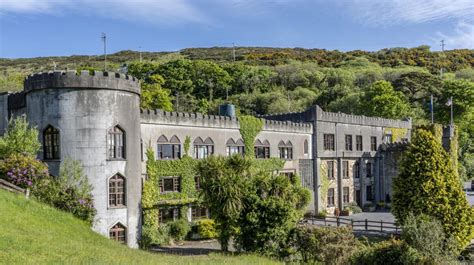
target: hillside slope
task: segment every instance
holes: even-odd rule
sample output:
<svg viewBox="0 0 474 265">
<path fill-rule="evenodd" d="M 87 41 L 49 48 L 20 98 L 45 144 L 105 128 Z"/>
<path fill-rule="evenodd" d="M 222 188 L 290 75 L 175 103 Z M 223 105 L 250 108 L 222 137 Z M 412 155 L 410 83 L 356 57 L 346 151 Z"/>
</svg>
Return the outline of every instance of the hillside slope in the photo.
<svg viewBox="0 0 474 265">
<path fill-rule="evenodd" d="M 207 256 L 180 256 L 151 253 L 139 250 L 133 250 L 93 232 L 86 224 L 69 214 L 57 210 L 44 204 L 39 203 L 32 199 L 28 200 L 20 196 L 0 189 L 0 264 L 140 264 L 272 264 L 277 263 L 270 260 L 253 256 L 227 256 L 215 254 Z"/>
</svg>

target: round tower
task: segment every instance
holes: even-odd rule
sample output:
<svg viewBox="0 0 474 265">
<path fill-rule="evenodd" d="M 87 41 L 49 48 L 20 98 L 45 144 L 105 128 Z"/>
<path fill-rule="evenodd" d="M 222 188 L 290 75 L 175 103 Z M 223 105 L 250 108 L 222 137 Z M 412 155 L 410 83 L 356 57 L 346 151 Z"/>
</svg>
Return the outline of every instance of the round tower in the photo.
<svg viewBox="0 0 474 265">
<path fill-rule="evenodd" d="M 25 80 L 26 112 L 29 122 L 38 128 L 43 149 L 39 157 L 49 165 L 51 174 L 58 176 L 60 163 L 67 158 L 81 161 L 85 172 L 93 189 L 94 202 L 97 213 L 93 229 L 102 234 L 125 242 L 131 247 L 137 247 L 141 193 L 140 105 L 140 88 L 138 80 L 130 76 L 111 72 L 67 71 L 56 71 L 31 75 Z"/>
</svg>

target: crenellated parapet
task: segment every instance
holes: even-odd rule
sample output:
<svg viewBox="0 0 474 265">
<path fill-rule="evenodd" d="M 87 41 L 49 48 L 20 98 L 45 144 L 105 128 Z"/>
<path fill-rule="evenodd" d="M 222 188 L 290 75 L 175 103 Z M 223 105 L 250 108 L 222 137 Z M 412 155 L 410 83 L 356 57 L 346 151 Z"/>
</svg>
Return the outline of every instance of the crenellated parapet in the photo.
<svg viewBox="0 0 474 265">
<path fill-rule="evenodd" d="M 215 115 L 206 115 L 198 113 L 170 112 L 157 109 L 158 110 L 147 110 L 141 109 L 141 122 L 151 124 L 160 124 L 182 126 L 217 128 L 234 129 L 239 129 L 239 123 L 238 118 L 234 117 Z M 293 132 L 312 133 L 312 124 L 308 123 L 298 123 L 287 121 L 264 120 L 264 131 L 276 131 Z"/>
<path fill-rule="evenodd" d="M 39 90 L 49 88 L 56 88 L 85 89 L 106 89 L 131 92 L 140 95 L 140 87 L 138 79 L 131 76 L 113 72 L 101 71 L 95 71 L 91 72 L 87 71 L 81 71 L 69 70 L 67 71 L 53 71 L 34 74 L 28 76 L 24 83 L 24 88 L 26 93 L 36 90 Z"/>
</svg>

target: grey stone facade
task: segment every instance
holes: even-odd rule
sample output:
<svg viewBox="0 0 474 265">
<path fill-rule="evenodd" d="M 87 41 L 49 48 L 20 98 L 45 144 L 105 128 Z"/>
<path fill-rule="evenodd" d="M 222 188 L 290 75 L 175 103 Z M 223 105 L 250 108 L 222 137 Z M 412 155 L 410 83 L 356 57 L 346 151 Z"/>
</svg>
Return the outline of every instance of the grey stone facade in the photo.
<svg viewBox="0 0 474 265">
<path fill-rule="evenodd" d="M 169 112 L 158 110 L 139 110 L 139 83 L 132 77 L 109 72 L 95 72 L 92 76 L 88 71 L 79 72 L 69 71 L 37 74 L 30 76 L 25 82 L 25 90 L 17 94 L 0 94 L 0 132 L 4 132 L 9 117 L 26 114 L 30 124 L 40 129 L 40 141 L 43 141 L 43 131 L 48 126 L 52 126 L 60 131 L 60 160 L 46 160 L 53 175 L 57 175 L 61 161 L 67 157 L 80 160 L 94 189 L 93 194 L 98 214 L 93 229 L 106 236 L 113 225 L 120 223 L 127 228 L 127 242 L 130 247 L 136 247 L 140 232 L 140 215 L 141 185 L 146 172 L 144 151 L 150 146 L 156 153 L 159 139 L 173 140 L 184 153 L 183 142 L 188 135 L 191 139 L 190 155 L 194 156 L 193 142 L 205 141 L 213 146 L 213 155 L 227 155 L 228 143 L 237 142 L 241 139 L 238 119 L 234 117 L 188 113 Z M 292 155 L 286 158 L 283 173 L 296 174 L 301 177 L 301 183 L 312 191 L 312 202 L 307 211 L 318 212 L 324 210 L 333 211 L 336 207 L 342 209 L 345 203 L 357 201 L 362 205 L 368 201 L 366 195 L 369 187 L 374 196 L 369 201 L 383 201 L 391 192 L 391 178 L 397 174 L 396 159 L 400 151 L 389 146 L 382 148 L 391 128 L 401 128 L 405 130 L 404 141 L 410 140 L 411 120 L 394 120 L 325 112 L 316 105 L 304 112 L 264 116 L 264 127 L 257 137 L 257 141 L 269 146 L 268 155 L 272 157 L 281 157 L 282 148 L 290 148 Z M 108 179 L 118 173 L 126 178 L 126 206 L 119 208 L 109 207 L 108 194 Z M 117 124 L 125 133 L 125 159 L 108 160 L 108 131 Z M 334 176 L 329 187 L 334 189 L 334 205 L 322 205 L 326 198 L 321 198 L 321 164 L 332 160 L 334 167 Z M 326 134 L 334 135 L 334 148 L 324 148 Z M 346 150 L 346 135 L 352 136 L 352 150 Z M 356 136 L 362 136 L 362 149 L 356 149 Z M 373 151 L 370 138 L 374 136 L 377 142 Z M 343 196 L 346 189 L 349 199 Z M 38 159 L 45 159 L 42 152 Z M 367 174 L 369 164 L 371 174 Z M 359 165 L 356 175 L 355 169 Z"/>
</svg>

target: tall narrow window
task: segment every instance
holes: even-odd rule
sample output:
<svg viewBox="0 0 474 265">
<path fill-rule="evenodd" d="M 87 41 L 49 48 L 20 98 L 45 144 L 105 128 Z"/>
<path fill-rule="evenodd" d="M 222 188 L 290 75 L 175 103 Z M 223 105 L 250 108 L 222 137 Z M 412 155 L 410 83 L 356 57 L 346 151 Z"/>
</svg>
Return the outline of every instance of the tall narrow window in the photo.
<svg viewBox="0 0 474 265">
<path fill-rule="evenodd" d="M 353 166 L 353 172 L 354 178 L 360 178 L 360 167 L 358 162 L 355 162 Z"/>
<path fill-rule="evenodd" d="M 303 147 L 304 151 L 304 153 L 306 156 L 309 152 L 309 147 L 308 140 L 305 139 L 304 144 L 304 149 Z"/>
<path fill-rule="evenodd" d="M 334 135 L 335 134 L 325 134 L 323 135 L 324 145 L 324 150 L 333 151 L 335 150 Z"/>
<path fill-rule="evenodd" d="M 367 201 L 371 201 L 373 200 L 372 187 L 373 186 L 370 185 L 366 186 L 366 199 Z"/>
<path fill-rule="evenodd" d="M 349 203 L 349 187 L 343 187 L 343 203 Z"/>
<path fill-rule="evenodd" d="M 181 156 L 181 146 L 179 138 L 175 136 L 172 137 L 170 141 L 163 135 L 159 137 L 157 145 L 157 159 L 159 160 L 174 159 L 179 159 Z"/>
<path fill-rule="evenodd" d="M 262 142 L 261 141 L 257 139 L 255 143 L 255 145 L 254 149 L 256 158 L 263 159 L 270 158 L 270 144 L 267 139 Z"/>
<path fill-rule="evenodd" d="M 357 135 L 356 138 L 356 150 L 358 151 L 362 151 L 363 149 L 363 140 L 362 135 Z"/>
<path fill-rule="evenodd" d="M 334 188 L 329 188 L 328 190 L 327 205 L 328 207 L 333 206 L 334 206 L 335 202 L 335 195 Z"/>
<path fill-rule="evenodd" d="M 334 161 L 327 161 L 327 169 L 328 179 L 333 179 L 335 178 L 334 173 Z"/>
<path fill-rule="evenodd" d="M 237 139 L 239 140 L 235 141 L 231 138 L 227 141 L 226 146 L 226 152 L 227 156 L 230 156 L 234 154 L 239 154 L 244 155 L 244 144 L 242 139 Z"/>
<path fill-rule="evenodd" d="M 116 174 L 109 179 L 109 206 L 112 207 L 116 207 L 125 206 L 126 204 L 126 182 L 124 177 L 119 174 Z"/>
<path fill-rule="evenodd" d="M 368 178 L 372 177 L 372 163 L 368 162 L 366 165 L 366 177 Z"/>
<path fill-rule="evenodd" d="M 195 158 L 199 159 L 206 158 L 214 153 L 214 143 L 211 138 L 208 137 L 205 141 L 201 140 L 203 139 L 199 137 L 195 139 L 194 144 L 194 148 Z"/>
<path fill-rule="evenodd" d="M 201 190 L 201 184 L 200 180 L 201 181 L 199 176 L 195 176 L 194 178 L 195 184 L 195 190 L 197 191 Z"/>
<path fill-rule="evenodd" d="M 60 159 L 60 137 L 59 130 L 50 125 L 44 130 L 43 134 L 44 152 L 44 159 L 47 160 L 56 159 Z"/>
<path fill-rule="evenodd" d="M 124 244 L 126 243 L 126 228 L 120 223 L 118 223 L 112 227 L 109 231 L 109 238 L 115 240 Z"/>
<path fill-rule="evenodd" d="M 125 159 L 125 133 L 119 126 L 115 126 L 109 130 L 108 135 L 108 155 L 109 159 Z"/>
<path fill-rule="evenodd" d="M 352 139 L 352 135 L 345 135 L 345 150 L 348 151 L 352 151 L 353 149 L 352 145 L 353 143 Z"/>
<path fill-rule="evenodd" d="M 342 177 L 345 178 L 349 178 L 349 162 L 347 161 L 342 161 Z"/>
<path fill-rule="evenodd" d="M 386 143 L 392 143 L 393 141 L 393 137 L 391 133 L 388 133 L 384 135 L 383 142 Z"/>
<path fill-rule="evenodd" d="M 293 158 L 293 149 L 292 144 L 289 140 L 286 144 L 282 141 L 281 140 L 278 146 L 279 150 L 279 155 L 281 159 L 284 159 L 289 160 Z"/>
<path fill-rule="evenodd" d="M 371 151 L 377 151 L 377 138 L 375 136 L 371 136 Z"/>
</svg>

